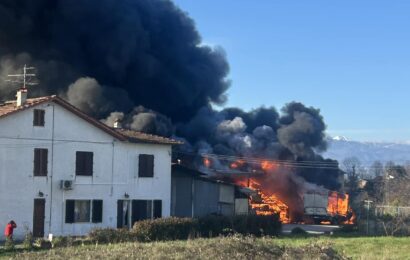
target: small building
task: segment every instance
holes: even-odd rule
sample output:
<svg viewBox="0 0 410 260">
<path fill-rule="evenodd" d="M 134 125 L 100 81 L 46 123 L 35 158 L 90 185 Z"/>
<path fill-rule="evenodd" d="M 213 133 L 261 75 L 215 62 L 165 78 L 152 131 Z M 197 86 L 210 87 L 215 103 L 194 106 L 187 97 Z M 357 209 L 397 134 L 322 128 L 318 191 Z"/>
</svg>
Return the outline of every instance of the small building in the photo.
<svg viewBox="0 0 410 260">
<path fill-rule="evenodd" d="M 239 187 L 234 184 L 209 178 L 204 174 L 198 171 L 179 164 L 173 164 L 172 169 L 171 208 L 171 215 L 178 217 L 202 217 L 208 215 L 217 215 L 232 216 L 236 214 L 247 214 L 248 210 L 248 199 L 241 191 Z"/>
<path fill-rule="evenodd" d="M 37 237 L 42 237 L 48 234 L 61 235 L 86 235 L 92 228 L 113 227 L 130 227 L 136 221 L 143 219 L 170 216 L 171 200 L 171 146 L 180 143 L 171 139 L 118 128 L 111 128 L 97 120 L 88 116 L 64 100 L 56 96 L 26 99 L 27 92 L 19 91 L 18 99 L 0 104 L 0 227 L 5 226 L 8 221 L 15 220 L 18 226 L 15 232 L 16 239 L 22 239 L 27 231 L 31 231 Z M 0 234 L 0 240 L 4 240 L 4 234 Z"/>
</svg>

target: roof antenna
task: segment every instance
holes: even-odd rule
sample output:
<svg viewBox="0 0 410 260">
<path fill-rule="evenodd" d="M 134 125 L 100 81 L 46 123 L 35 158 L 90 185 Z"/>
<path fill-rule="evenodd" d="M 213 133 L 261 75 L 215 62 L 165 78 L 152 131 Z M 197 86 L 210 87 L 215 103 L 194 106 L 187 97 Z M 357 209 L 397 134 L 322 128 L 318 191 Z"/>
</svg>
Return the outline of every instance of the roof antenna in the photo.
<svg viewBox="0 0 410 260">
<path fill-rule="evenodd" d="M 27 72 L 36 68 L 32 67 L 28 67 L 27 68 L 26 63 L 23 68 L 23 74 L 9 74 L 8 77 L 14 77 L 17 79 L 15 80 L 6 80 L 6 81 L 14 83 L 23 84 L 23 87 L 18 90 L 17 93 L 16 98 L 17 96 L 16 104 L 17 108 L 25 105 L 27 98 L 27 91 L 28 93 L 26 86 L 29 85 L 36 85 L 39 83 L 31 82 L 30 83 L 31 77 L 36 77 L 36 74 Z M 22 82 L 21 80 L 22 77 Z"/>
<path fill-rule="evenodd" d="M 36 74 L 32 73 L 30 73 L 27 71 L 35 69 L 35 67 L 28 67 L 27 68 L 26 63 L 23 68 L 23 74 L 10 74 L 6 76 L 11 77 L 13 77 L 17 79 L 15 80 L 5 80 L 8 82 L 14 83 L 23 84 L 23 85 L 22 89 L 26 89 L 27 84 L 28 85 L 33 86 L 31 85 L 36 85 L 39 83 L 31 82 L 30 83 L 31 77 L 36 77 Z M 21 80 L 22 77 L 22 82 Z"/>
</svg>

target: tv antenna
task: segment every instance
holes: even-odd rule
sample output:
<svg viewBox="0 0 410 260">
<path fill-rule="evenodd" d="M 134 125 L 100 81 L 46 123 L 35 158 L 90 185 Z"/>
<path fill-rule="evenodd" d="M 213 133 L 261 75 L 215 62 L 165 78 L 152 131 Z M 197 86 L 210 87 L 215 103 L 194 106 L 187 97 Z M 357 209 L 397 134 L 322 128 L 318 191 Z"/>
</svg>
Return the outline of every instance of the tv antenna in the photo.
<svg viewBox="0 0 410 260">
<path fill-rule="evenodd" d="M 23 68 L 23 74 L 10 74 L 6 76 L 16 78 L 15 80 L 6 80 L 7 82 L 23 84 L 23 89 L 26 89 L 27 84 L 28 85 L 33 86 L 39 84 L 35 82 L 30 82 L 31 77 L 35 77 L 37 75 L 28 71 L 33 70 L 36 68 L 34 67 L 28 67 L 27 68 L 26 63 Z"/>
</svg>

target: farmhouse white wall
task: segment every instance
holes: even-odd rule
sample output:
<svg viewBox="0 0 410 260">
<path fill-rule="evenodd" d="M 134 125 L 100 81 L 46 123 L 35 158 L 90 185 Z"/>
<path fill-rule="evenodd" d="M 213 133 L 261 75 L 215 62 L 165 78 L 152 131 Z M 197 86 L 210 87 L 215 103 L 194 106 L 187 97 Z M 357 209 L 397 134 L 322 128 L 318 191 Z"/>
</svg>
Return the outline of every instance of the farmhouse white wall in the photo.
<svg viewBox="0 0 410 260">
<path fill-rule="evenodd" d="M 26 231 L 25 227 L 32 232 L 33 220 L 34 199 L 39 197 L 39 190 L 43 193 L 46 201 L 45 222 L 45 236 L 49 233 L 56 235 L 83 235 L 89 232 L 93 227 L 117 227 L 117 201 L 125 199 L 123 194 L 128 193 L 130 199 L 162 200 L 162 216 L 170 216 L 171 170 L 171 146 L 156 144 L 138 144 L 122 142 L 55 103 L 50 102 L 5 117 L 0 119 L 0 224 L 2 229 L 10 219 L 14 219 L 19 227 L 15 231 L 15 237 L 22 239 Z M 69 224 L 65 223 L 65 203 L 66 199 L 103 199 L 103 222 L 98 224 L 90 223 L 79 223 Z M 93 176 L 75 176 L 75 169 L 76 151 L 89 151 L 94 153 L 93 168 Z M 34 148 L 48 148 L 48 177 L 33 177 Z M 138 178 L 138 154 L 154 154 L 154 178 Z M 40 108 L 45 110 L 45 127 L 33 127 L 33 108 Z M 60 180 L 74 180 L 73 190 L 64 191 L 59 188 Z M 5 239 L 1 233 L 0 240 Z"/>
</svg>

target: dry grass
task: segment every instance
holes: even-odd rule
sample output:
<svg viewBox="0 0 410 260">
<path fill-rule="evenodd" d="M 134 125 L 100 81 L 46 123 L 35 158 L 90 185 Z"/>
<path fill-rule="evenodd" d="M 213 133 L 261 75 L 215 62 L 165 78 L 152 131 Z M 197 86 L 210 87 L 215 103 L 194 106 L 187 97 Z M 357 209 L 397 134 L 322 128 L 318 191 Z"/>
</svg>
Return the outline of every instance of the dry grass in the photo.
<svg viewBox="0 0 410 260">
<path fill-rule="evenodd" d="M 181 241 L 145 243 L 125 243 L 106 245 L 93 245 L 79 246 L 40 251 L 5 253 L 0 253 L 0 258 L 29 259 L 120 259 L 126 258 L 135 259 L 249 259 L 345 259 L 345 257 L 353 259 L 410 259 L 410 237 L 397 238 L 393 237 L 352 237 L 348 238 L 336 237 L 309 237 L 259 238 L 235 236 L 226 238 L 200 239 Z"/>
<path fill-rule="evenodd" d="M 277 244 L 275 239 L 235 236 L 226 238 L 199 239 L 183 241 L 145 243 L 125 243 L 106 245 L 90 245 L 31 252 L 22 252 L 14 254 L 3 255 L 8 258 L 25 259 L 344 259 L 325 242 L 315 243 L 309 243 L 303 246 L 293 247 Z"/>
</svg>

